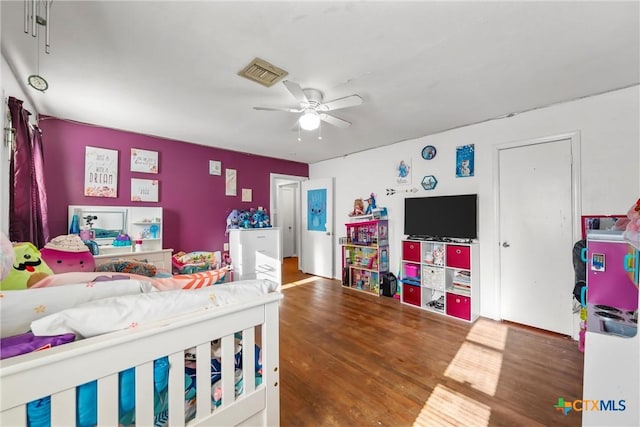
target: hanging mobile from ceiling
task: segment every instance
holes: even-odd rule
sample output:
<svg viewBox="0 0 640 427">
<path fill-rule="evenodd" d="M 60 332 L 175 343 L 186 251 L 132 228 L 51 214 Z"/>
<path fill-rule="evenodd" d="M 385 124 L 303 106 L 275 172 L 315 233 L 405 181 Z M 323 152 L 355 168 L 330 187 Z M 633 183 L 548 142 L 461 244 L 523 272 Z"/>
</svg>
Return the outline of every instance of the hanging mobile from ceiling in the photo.
<svg viewBox="0 0 640 427">
<path fill-rule="evenodd" d="M 31 28 L 31 35 L 38 38 L 38 46 L 39 44 L 39 36 L 38 25 L 45 27 L 45 53 L 50 54 L 50 11 L 53 0 L 24 0 L 24 32 L 28 33 Z M 37 69 L 36 74 L 29 75 L 27 79 L 28 84 L 35 89 L 43 92 L 47 90 L 49 86 L 47 81 L 43 77 L 39 75 L 39 53 L 37 59 Z M 44 11 L 44 17 L 40 13 Z"/>
</svg>

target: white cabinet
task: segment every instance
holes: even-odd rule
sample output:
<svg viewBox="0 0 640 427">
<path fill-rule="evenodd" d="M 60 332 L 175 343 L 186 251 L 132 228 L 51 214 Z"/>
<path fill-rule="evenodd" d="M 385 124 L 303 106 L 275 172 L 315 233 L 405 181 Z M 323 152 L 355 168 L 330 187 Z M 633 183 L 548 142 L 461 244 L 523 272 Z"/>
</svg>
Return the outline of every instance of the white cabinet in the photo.
<svg viewBox="0 0 640 427">
<path fill-rule="evenodd" d="M 433 241 L 404 240 L 402 244 L 401 279 L 402 284 L 401 299 L 402 303 L 413 305 L 428 310 L 473 322 L 478 316 L 479 310 L 479 267 L 478 246 L 474 243 L 461 243 Z"/>
<path fill-rule="evenodd" d="M 281 284 L 282 248 L 281 232 L 279 228 L 254 228 L 252 229 L 231 229 L 229 235 L 229 250 L 234 273 L 234 280 L 268 279 Z"/>
</svg>

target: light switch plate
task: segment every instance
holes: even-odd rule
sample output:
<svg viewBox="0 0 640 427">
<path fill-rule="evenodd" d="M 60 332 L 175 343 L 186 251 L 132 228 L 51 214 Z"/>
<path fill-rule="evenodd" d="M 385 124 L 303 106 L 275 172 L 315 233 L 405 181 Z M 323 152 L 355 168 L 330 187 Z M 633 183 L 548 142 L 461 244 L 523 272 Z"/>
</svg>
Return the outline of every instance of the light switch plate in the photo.
<svg viewBox="0 0 640 427">
<path fill-rule="evenodd" d="M 223 249 L 224 251 L 228 251 L 229 249 L 229 243 L 224 243 L 223 245 Z"/>
</svg>

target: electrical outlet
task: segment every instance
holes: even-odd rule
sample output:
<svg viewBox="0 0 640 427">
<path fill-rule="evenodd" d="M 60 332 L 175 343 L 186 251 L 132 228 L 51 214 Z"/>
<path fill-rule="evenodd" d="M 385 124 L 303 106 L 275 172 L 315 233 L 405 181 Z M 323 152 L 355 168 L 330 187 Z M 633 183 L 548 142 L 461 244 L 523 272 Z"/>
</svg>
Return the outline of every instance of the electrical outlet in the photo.
<svg viewBox="0 0 640 427">
<path fill-rule="evenodd" d="M 223 246 L 223 250 L 225 251 L 229 251 L 229 243 L 224 243 Z"/>
</svg>

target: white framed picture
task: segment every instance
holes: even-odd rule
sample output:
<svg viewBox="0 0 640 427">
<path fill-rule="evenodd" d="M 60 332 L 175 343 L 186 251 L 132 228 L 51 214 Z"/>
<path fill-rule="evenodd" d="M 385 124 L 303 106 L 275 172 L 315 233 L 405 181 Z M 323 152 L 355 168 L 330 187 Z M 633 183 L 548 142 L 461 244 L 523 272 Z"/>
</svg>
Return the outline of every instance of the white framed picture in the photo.
<svg viewBox="0 0 640 427">
<path fill-rule="evenodd" d="M 85 148 L 85 169 L 84 196 L 115 198 L 117 197 L 118 181 L 118 151 L 114 150 L 87 146 Z"/>
<path fill-rule="evenodd" d="M 237 171 L 234 169 L 226 169 L 225 172 L 226 176 L 225 185 L 225 196 L 237 196 Z"/>
<path fill-rule="evenodd" d="M 209 174 L 211 175 L 220 176 L 221 174 L 221 161 L 210 160 L 209 163 Z"/>
<path fill-rule="evenodd" d="M 411 184 L 412 169 L 411 164 L 411 158 L 407 159 L 403 159 L 398 162 L 395 166 L 395 185 L 402 185 Z"/>
<path fill-rule="evenodd" d="M 131 148 L 130 171 L 135 172 L 158 174 L 158 152 L 154 151 L 144 150 L 135 148 Z"/>
<path fill-rule="evenodd" d="M 243 188 L 241 194 L 242 194 L 241 199 L 242 202 L 252 202 L 252 189 L 249 189 Z"/>
<path fill-rule="evenodd" d="M 144 202 L 158 202 L 159 198 L 159 181 L 157 180 L 140 179 L 132 178 L 131 181 L 131 201 Z"/>
</svg>

